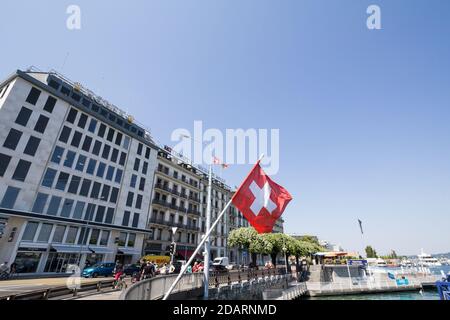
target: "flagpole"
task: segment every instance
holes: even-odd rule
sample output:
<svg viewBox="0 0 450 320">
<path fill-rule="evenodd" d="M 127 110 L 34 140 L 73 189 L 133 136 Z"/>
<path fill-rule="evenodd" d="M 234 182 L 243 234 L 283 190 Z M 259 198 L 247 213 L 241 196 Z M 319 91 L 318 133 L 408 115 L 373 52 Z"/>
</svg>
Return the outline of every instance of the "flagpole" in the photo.
<svg viewBox="0 0 450 320">
<path fill-rule="evenodd" d="M 212 182 L 212 164 L 210 164 L 209 169 L 208 184 L 207 201 L 206 224 L 205 246 L 204 261 L 204 294 L 203 296 L 206 301 L 209 297 L 209 284 L 210 250 L 210 236 L 209 236 L 211 228 L 210 229 L 211 219 L 211 204 Z"/>
<path fill-rule="evenodd" d="M 206 242 L 206 241 L 209 237 L 212 231 L 217 225 L 220 220 L 232 203 L 232 199 L 231 199 L 224 208 L 215 221 L 212 225 L 210 229 L 205 235 L 202 240 L 199 244 L 189 260 L 182 268 L 182 270 L 163 298 L 163 300 L 167 300 L 167 299 L 181 278 L 186 271 L 188 267 L 193 261 L 195 257 Z M 209 289 L 209 284 L 206 284 L 208 287 Z"/>
</svg>

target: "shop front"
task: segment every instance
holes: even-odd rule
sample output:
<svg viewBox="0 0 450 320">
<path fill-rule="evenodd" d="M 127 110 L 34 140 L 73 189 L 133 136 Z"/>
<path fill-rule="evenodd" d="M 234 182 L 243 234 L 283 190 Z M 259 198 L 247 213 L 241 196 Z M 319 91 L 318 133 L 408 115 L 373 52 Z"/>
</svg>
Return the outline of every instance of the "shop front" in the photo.
<svg viewBox="0 0 450 320">
<path fill-rule="evenodd" d="M 16 265 L 16 273 L 21 274 L 34 273 L 38 272 L 39 265 L 42 258 L 46 252 L 47 248 L 23 247 L 19 247 L 18 251 L 15 258 L 14 262 Z"/>
</svg>

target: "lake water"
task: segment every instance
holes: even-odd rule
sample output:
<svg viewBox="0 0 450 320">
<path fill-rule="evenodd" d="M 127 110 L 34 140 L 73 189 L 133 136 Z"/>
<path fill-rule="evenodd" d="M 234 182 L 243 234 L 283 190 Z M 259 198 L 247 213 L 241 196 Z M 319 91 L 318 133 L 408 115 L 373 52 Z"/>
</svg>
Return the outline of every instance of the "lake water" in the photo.
<svg viewBox="0 0 450 320">
<path fill-rule="evenodd" d="M 388 293 L 363 294 L 357 295 L 347 295 L 327 297 L 312 297 L 307 299 L 314 300 L 439 300 L 437 289 L 428 289 L 421 292 L 418 290 L 417 292 L 413 291 L 408 292 Z M 434 267 L 429 270 L 434 274 L 441 275 L 441 270 L 447 274 L 450 272 L 450 266 L 443 266 L 439 267 Z M 393 271 L 401 271 L 401 268 L 383 268 L 384 270 Z"/>
</svg>

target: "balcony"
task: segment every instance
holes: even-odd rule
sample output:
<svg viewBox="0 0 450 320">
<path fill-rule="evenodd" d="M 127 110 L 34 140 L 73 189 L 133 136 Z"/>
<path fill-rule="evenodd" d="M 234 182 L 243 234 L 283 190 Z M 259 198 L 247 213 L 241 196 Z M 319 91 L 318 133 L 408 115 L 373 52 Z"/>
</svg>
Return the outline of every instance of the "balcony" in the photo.
<svg viewBox="0 0 450 320">
<path fill-rule="evenodd" d="M 172 193 L 172 191 L 167 185 L 159 184 L 157 183 L 155 186 L 156 189 L 162 190 L 167 192 Z"/>
<path fill-rule="evenodd" d="M 177 223 L 173 221 L 156 218 L 152 217 L 149 221 L 150 224 L 154 224 L 163 225 L 169 227 L 175 227 L 186 230 L 196 231 L 200 231 L 200 227 L 192 225 L 188 225 L 181 223 Z"/>
<path fill-rule="evenodd" d="M 188 214 L 192 214 L 198 216 L 200 216 L 200 211 L 197 209 L 191 208 L 190 207 L 187 211 Z"/>
<path fill-rule="evenodd" d="M 189 198 L 189 200 L 200 203 L 200 201 L 199 197 L 197 197 L 190 195 Z"/>
</svg>

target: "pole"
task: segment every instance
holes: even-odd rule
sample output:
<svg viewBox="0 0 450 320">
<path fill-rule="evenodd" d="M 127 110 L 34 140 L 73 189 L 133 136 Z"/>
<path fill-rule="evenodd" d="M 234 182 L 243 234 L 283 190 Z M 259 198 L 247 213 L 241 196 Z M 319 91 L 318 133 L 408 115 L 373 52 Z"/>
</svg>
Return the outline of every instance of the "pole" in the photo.
<svg viewBox="0 0 450 320">
<path fill-rule="evenodd" d="M 211 210 L 212 176 L 212 164 L 210 164 L 209 169 L 208 184 L 207 201 L 206 224 L 205 244 L 204 265 L 204 299 L 208 301 L 209 295 L 209 273 L 210 251 L 210 242 L 211 220 Z"/>
<path fill-rule="evenodd" d="M 188 266 L 191 264 L 195 257 L 203 246 L 212 231 L 217 225 L 220 220 L 226 211 L 230 206 L 232 204 L 232 200 L 230 200 L 219 215 L 216 220 L 212 225 L 210 229 L 205 235 L 202 240 L 199 244 L 189 260 L 182 268 L 182 270 L 163 298 L 163 300 L 167 300 L 167 299 L 183 275 L 186 271 Z"/>
</svg>

